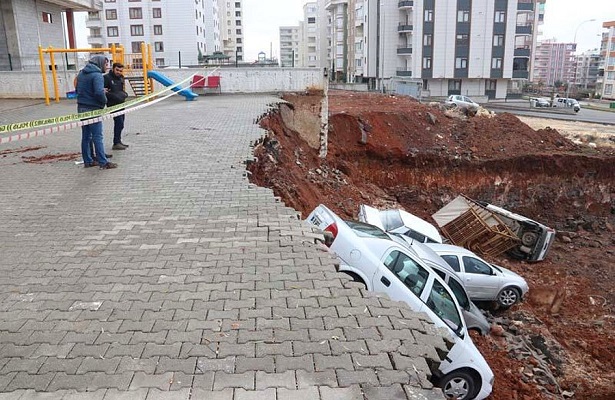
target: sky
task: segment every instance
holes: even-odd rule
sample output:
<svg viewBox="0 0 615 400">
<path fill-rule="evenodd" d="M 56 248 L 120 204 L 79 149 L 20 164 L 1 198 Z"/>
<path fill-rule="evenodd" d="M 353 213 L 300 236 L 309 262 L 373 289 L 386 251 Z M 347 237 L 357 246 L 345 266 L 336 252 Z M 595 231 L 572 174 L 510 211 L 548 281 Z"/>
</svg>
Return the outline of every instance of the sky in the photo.
<svg viewBox="0 0 615 400">
<path fill-rule="evenodd" d="M 544 25 L 540 29 L 543 34 L 539 39 L 555 39 L 561 42 L 573 42 L 576 33 L 576 40 L 578 44 L 578 52 L 599 48 L 601 28 L 603 21 L 615 21 L 615 0 L 547 0 Z M 303 16 L 303 5 L 308 1 L 304 0 L 243 0 L 244 16 L 244 48 L 246 61 L 256 60 L 259 52 L 264 51 L 268 58 L 272 52 L 274 57 L 279 58 L 279 27 L 287 25 L 297 25 Z M 85 27 L 85 15 L 77 19 L 78 44 L 87 47 L 87 31 Z M 596 21 L 587 21 L 594 18 Z"/>
</svg>

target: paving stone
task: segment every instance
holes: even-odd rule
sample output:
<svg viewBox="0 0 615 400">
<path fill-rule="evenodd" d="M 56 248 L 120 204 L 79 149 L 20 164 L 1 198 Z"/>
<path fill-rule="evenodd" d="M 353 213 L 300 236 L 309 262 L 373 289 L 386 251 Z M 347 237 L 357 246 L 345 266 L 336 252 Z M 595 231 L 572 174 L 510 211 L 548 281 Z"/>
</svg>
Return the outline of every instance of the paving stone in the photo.
<svg viewBox="0 0 615 400">
<path fill-rule="evenodd" d="M 143 372 L 135 372 L 134 377 L 130 385 L 130 390 L 133 390 L 143 388 L 157 388 L 164 391 L 168 391 L 173 380 L 173 373 L 169 372 L 161 374 L 147 374 Z"/>
<path fill-rule="evenodd" d="M 301 389 L 316 386 L 324 386 L 337 387 L 338 385 L 335 370 L 330 370 L 318 372 L 312 372 L 301 370 L 296 370 L 297 387 Z"/>
<path fill-rule="evenodd" d="M 336 371 L 337 375 L 338 383 L 340 387 L 349 387 L 355 384 L 379 385 L 378 379 L 374 370 L 368 369 L 370 370 L 350 371 L 342 369 L 339 369 Z"/>
<path fill-rule="evenodd" d="M 255 371 L 250 371 L 239 374 L 228 373 L 221 371 L 216 371 L 214 378 L 214 391 L 223 389 L 228 388 L 242 388 L 246 390 L 254 390 Z"/>
<path fill-rule="evenodd" d="M 104 372 L 108 374 L 113 374 L 117 369 L 120 363 L 121 359 L 120 357 L 106 359 L 87 357 L 86 356 L 83 360 L 76 373 L 80 375 L 90 372 Z"/>
<path fill-rule="evenodd" d="M 318 354 L 314 354 L 314 362 L 316 371 L 324 371 L 330 369 L 345 369 L 351 371 L 355 370 L 350 354 L 345 354 L 334 356 L 330 356 Z"/>
<path fill-rule="evenodd" d="M 318 387 L 309 387 L 304 389 L 296 389 L 291 390 L 284 388 L 277 388 L 277 400 L 310 400 L 319 399 L 320 395 L 319 392 Z"/>
<path fill-rule="evenodd" d="M 268 355 L 284 355 L 289 356 L 293 355 L 292 342 L 288 341 L 287 342 L 277 343 L 256 343 L 256 357 L 262 357 Z"/>
<path fill-rule="evenodd" d="M 107 390 L 103 399 L 104 400 L 146 400 L 148 393 L 148 388 L 142 388 L 134 390 L 126 391 L 120 391 L 116 389 L 111 389 Z"/>
<path fill-rule="evenodd" d="M 270 355 L 268 355 L 261 357 L 254 357 L 256 358 L 240 356 L 236 358 L 235 372 L 240 374 L 249 371 L 262 371 L 272 373 L 275 371 L 274 357 Z"/>
<path fill-rule="evenodd" d="M 357 384 L 352 386 L 343 388 L 339 388 L 323 386 L 319 387 L 320 395 L 320 400 L 354 400 L 363 398 L 361 389 Z"/>
<path fill-rule="evenodd" d="M 180 390 L 168 391 L 162 391 L 158 389 L 149 389 L 146 399 L 149 400 L 189 400 L 191 397 L 191 392 L 190 388 L 185 388 Z"/>
<path fill-rule="evenodd" d="M 207 390 L 198 387 L 193 390 L 192 399 L 195 400 L 233 400 L 234 396 L 234 389 L 230 388 L 224 389 L 219 391 L 215 391 Z"/>
</svg>

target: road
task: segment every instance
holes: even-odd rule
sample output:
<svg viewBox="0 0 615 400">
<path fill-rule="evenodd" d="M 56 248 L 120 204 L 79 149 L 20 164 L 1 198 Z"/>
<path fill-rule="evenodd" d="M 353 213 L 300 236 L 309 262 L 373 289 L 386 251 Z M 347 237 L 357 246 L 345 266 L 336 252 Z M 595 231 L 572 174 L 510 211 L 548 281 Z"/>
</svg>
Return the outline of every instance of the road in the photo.
<svg viewBox="0 0 615 400">
<path fill-rule="evenodd" d="M 516 103 L 489 103 L 485 105 L 486 108 L 497 113 L 508 112 L 517 115 L 564 120 L 609 124 L 615 124 L 615 113 L 611 112 L 591 109 L 586 108 L 575 114 L 566 114 L 552 111 L 548 108 L 537 108 L 531 109 L 526 104 Z"/>
</svg>

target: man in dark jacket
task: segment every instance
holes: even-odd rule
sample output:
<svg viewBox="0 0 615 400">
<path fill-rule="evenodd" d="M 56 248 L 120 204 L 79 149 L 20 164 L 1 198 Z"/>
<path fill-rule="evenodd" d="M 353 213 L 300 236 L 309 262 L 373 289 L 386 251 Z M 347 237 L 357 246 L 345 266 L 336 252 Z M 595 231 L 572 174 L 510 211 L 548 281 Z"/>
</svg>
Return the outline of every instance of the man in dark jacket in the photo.
<svg viewBox="0 0 615 400">
<path fill-rule="evenodd" d="M 108 59 L 101 55 L 96 55 L 91 58 L 88 63 L 78 74 L 76 88 L 78 96 L 77 104 L 79 113 L 102 109 L 106 106 L 107 99 L 105 94 L 103 74 L 106 70 L 108 66 Z M 86 168 L 94 166 L 98 164 L 101 169 L 107 169 L 116 168 L 117 164 L 109 162 L 107 158 L 104 150 L 102 122 L 98 122 L 82 126 L 82 140 L 81 144 L 83 161 Z M 93 160 L 90 148 L 90 142 L 94 143 L 97 160 Z"/>
<path fill-rule="evenodd" d="M 113 63 L 112 68 L 108 73 L 104 75 L 104 86 L 107 90 L 106 94 L 107 98 L 107 105 L 109 107 L 124 103 L 128 95 L 125 91 L 125 82 L 123 74 L 123 70 L 124 66 L 120 63 Z M 113 150 L 123 150 L 130 146 L 122 143 L 121 134 L 124 127 L 125 114 L 114 116 L 114 127 Z"/>
</svg>

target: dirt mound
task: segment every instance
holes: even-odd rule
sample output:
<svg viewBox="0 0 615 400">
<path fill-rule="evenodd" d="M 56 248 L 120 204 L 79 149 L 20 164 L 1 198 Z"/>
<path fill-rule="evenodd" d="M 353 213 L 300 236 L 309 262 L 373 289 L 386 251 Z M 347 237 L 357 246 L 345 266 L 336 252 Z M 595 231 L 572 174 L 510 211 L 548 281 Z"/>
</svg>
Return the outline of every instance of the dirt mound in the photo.
<svg viewBox="0 0 615 400">
<path fill-rule="evenodd" d="M 343 92 L 329 92 L 329 154 L 324 159 L 293 129 L 302 125 L 295 121 L 290 127 L 276 110 L 260 122 L 270 132 L 255 148 L 256 162 L 250 165 L 252 181 L 271 188 L 285 203 L 306 215 L 321 202 L 344 217 L 355 218 L 360 204 L 400 207 L 430 221 L 431 214 L 460 193 L 496 204 L 538 220 L 561 231 L 547 261 L 537 264 L 500 259 L 494 261 L 521 274 L 530 283 L 530 299 L 508 312 L 496 312 L 498 318 L 515 321 L 512 313 L 518 311 L 528 315 L 523 321 L 504 324 L 507 333 L 527 338 L 526 343 L 539 336 L 547 344 L 530 352 L 514 352 L 515 345 L 496 337 L 474 339 L 497 376 L 492 399 L 511 399 L 560 398 L 564 395 L 580 399 L 612 398 L 615 391 L 614 303 L 615 241 L 613 230 L 615 223 L 615 155 L 612 149 L 577 146 L 552 129 L 533 130 L 509 113 L 492 117 L 467 117 L 445 111 L 438 105 L 424 105 L 405 97 Z M 321 97 L 313 94 L 284 96 L 297 119 L 305 111 L 319 114 Z M 557 384 L 531 375 L 537 361 L 550 347 L 561 353 L 557 365 L 551 360 L 548 365 Z"/>
</svg>

